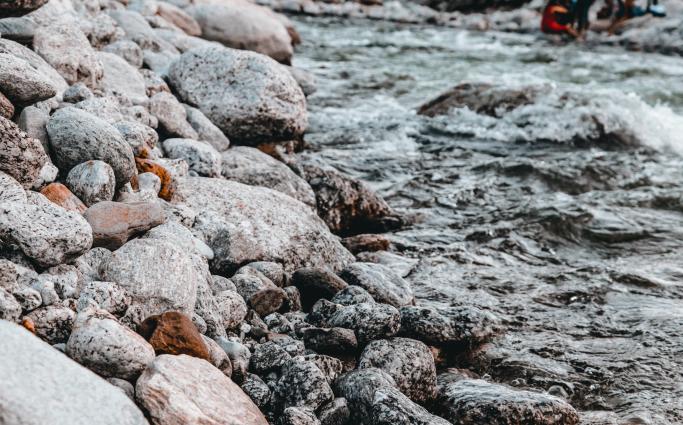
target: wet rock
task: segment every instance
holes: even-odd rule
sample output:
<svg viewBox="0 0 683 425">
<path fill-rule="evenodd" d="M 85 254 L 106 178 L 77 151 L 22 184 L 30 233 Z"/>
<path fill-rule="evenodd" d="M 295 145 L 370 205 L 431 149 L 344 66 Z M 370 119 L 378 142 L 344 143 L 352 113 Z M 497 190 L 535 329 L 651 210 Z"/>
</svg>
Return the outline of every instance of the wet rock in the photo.
<svg viewBox="0 0 683 425">
<path fill-rule="evenodd" d="M 318 415 L 321 425 L 348 425 L 350 418 L 350 412 L 348 404 L 345 398 L 339 397 L 321 407 Z"/>
<path fill-rule="evenodd" d="M 198 139 L 206 142 L 212 145 L 218 152 L 222 152 L 226 150 L 230 147 L 230 142 L 220 129 L 213 124 L 200 110 L 187 105 L 183 105 L 186 111 L 188 123 L 194 128 L 198 135 Z"/>
<path fill-rule="evenodd" d="M 216 339 L 216 341 L 229 357 L 233 367 L 233 375 L 232 377 L 235 382 L 240 383 L 244 381 L 247 377 L 251 353 L 247 347 L 237 341 L 231 340 L 220 337 Z"/>
<path fill-rule="evenodd" d="M 98 88 L 103 75 L 103 67 L 96 54 L 83 32 L 76 26 L 64 23 L 55 23 L 48 26 L 41 26 L 36 29 L 33 41 L 33 50 L 46 60 L 70 85 L 80 81 L 84 83 L 91 88 Z"/>
<path fill-rule="evenodd" d="M 90 248 L 92 241 L 92 232 L 89 225 L 79 214 L 67 211 L 51 202 L 42 195 L 31 192 L 27 203 L 6 203 L 0 207 L 0 232 L 4 243 L 16 244 L 26 256 L 42 266 L 47 267 L 63 263 L 75 258 Z"/>
<path fill-rule="evenodd" d="M 362 263 L 358 262 L 349 265 L 341 271 L 340 275 L 349 285 L 359 286 L 367 290 L 377 302 L 385 303 L 398 307 L 414 304 L 414 296 L 410 284 L 399 275 L 389 268 L 380 264 L 370 263 Z"/>
<path fill-rule="evenodd" d="M 51 81 L 37 70 L 27 61 L 19 57 L 3 52 L 0 48 L 0 90 L 9 101 L 18 106 L 27 106 L 52 97 L 56 95 L 57 91 Z"/>
<path fill-rule="evenodd" d="M 0 412 L 0 421 L 4 423 L 20 424 L 65 424 L 82 425 L 91 424 L 114 425 L 144 425 L 148 422 L 136 405 L 117 389 L 32 335 L 23 328 L 5 321 L 0 321 L 0 338 L 4 343 L 0 345 L 0 367 L 3 378 L 0 382 L 0 397 L 3 401 L 3 408 Z"/>
<path fill-rule="evenodd" d="M 188 139 L 171 138 L 167 139 L 163 142 L 163 147 L 167 157 L 174 159 L 184 159 L 188 163 L 190 170 L 198 175 L 208 177 L 216 177 L 221 175 L 221 156 L 209 143 Z"/>
<path fill-rule="evenodd" d="M 136 378 L 155 358 L 154 349 L 140 336 L 128 328 L 122 325 L 110 314 L 102 310 L 96 311 L 91 310 L 80 313 L 77 317 L 71 334 L 66 345 L 66 354 L 79 363 L 103 377 L 113 377 L 130 380 Z"/>
<path fill-rule="evenodd" d="M 13 295 L 6 290 L 0 287 L 0 320 L 4 320 L 13 322 L 17 322 L 20 317 L 22 313 L 22 308 L 21 304 L 17 301 Z"/>
<path fill-rule="evenodd" d="M 353 330 L 341 328 L 323 328 L 311 327 L 303 330 L 302 334 L 306 347 L 314 350 L 319 353 L 326 354 L 348 354 L 355 353 L 358 348 L 358 342 L 355 334 Z"/>
<path fill-rule="evenodd" d="M 223 326 L 227 329 L 236 329 L 243 321 L 247 313 L 248 308 L 246 303 L 240 294 L 230 290 L 219 292 L 215 297 L 218 311 L 221 317 Z"/>
<path fill-rule="evenodd" d="M 231 279 L 235 285 L 238 292 L 255 312 L 263 317 L 280 309 L 283 303 L 286 298 L 286 294 L 283 289 L 276 286 L 266 277 L 263 274 L 252 269 L 247 270 L 241 269 Z"/>
<path fill-rule="evenodd" d="M 228 3 L 199 4 L 186 8 L 187 12 L 195 18 L 201 28 L 203 38 L 221 43 L 231 48 L 251 50 L 267 55 L 280 62 L 290 64 L 293 52 L 291 39 L 284 25 L 274 17 L 268 9 L 246 1 L 241 0 Z"/>
<path fill-rule="evenodd" d="M 52 158 L 63 173 L 67 173 L 75 166 L 89 160 L 101 160 L 109 164 L 112 168 L 116 177 L 117 187 L 129 182 L 136 172 L 132 149 L 116 129 L 105 121 L 91 114 L 76 108 L 68 107 L 57 111 L 52 116 L 47 126 L 51 146 Z"/>
<path fill-rule="evenodd" d="M 304 268 L 296 271 L 292 276 L 291 284 L 298 288 L 301 294 L 302 306 L 305 311 L 309 311 L 315 302 L 322 298 L 330 300 L 337 292 L 349 286 L 343 280 L 334 274 L 324 269 Z"/>
<path fill-rule="evenodd" d="M 401 335 L 420 340 L 432 345 L 463 345 L 467 347 L 471 347 L 486 341 L 499 332 L 500 323 L 496 316 L 490 313 L 474 307 L 468 306 L 451 307 L 438 309 L 434 308 L 417 306 L 405 306 L 400 309 L 401 317 Z"/>
<path fill-rule="evenodd" d="M 207 362 L 185 355 L 176 356 L 162 355 L 157 358 L 136 383 L 136 397 L 140 404 L 148 411 L 152 423 L 158 425 L 200 423 L 210 425 L 216 425 L 228 423 L 238 423 L 246 425 L 267 425 L 268 423 L 262 414 L 249 398 L 236 384 Z"/>
<path fill-rule="evenodd" d="M 362 234 L 354 236 L 347 237 L 342 240 L 343 245 L 351 252 L 355 254 L 362 252 L 369 252 L 384 251 L 390 248 L 390 242 L 386 236 L 374 234 Z"/>
<path fill-rule="evenodd" d="M 361 287 L 351 285 L 342 290 L 335 295 L 331 300 L 334 303 L 346 306 L 363 303 L 374 303 L 375 301 L 373 297 L 366 290 Z"/>
<path fill-rule="evenodd" d="M 151 239 L 133 239 L 114 252 L 110 258 L 104 260 L 100 268 L 102 280 L 116 282 L 130 294 L 135 308 L 139 314 L 139 322 L 151 315 L 158 314 L 171 310 L 191 314 L 194 310 L 198 281 L 202 276 L 197 275 L 191 256 L 185 251 L 168 241 Z M 141 263 L 146 266 L 140 268 Z"/>
<path fill-rule="evenodd" d="M 388 205 L 383 199 L 360 182 L 345 176 L 333 168 L 328 167 L 324 168 L 307 161 L 303 166 L 305 177 L 316 195 L 318 213 L 334 233 L 345 235 L 364 233 L 379 233 L 400 227 L 403 223 L 400 218 Z"/>
<path fill-rule="evenodd" d="M 227 179 L 250 185 L 267 187 L 286 194 L 310 206 L 315 207 L 315 195 L 307 182 L 293 172 L 289 167 L 257 149 L 245 146 L 241 147 L 234 147 L 222 153 L 222 175 Z"/>
<path fill-rule="evenodd" d="M 361 344 L 377 339 L 389 337 L 395 335 L 398 331 L 400 327 L 400 314 L 394 307 L 386 304 L 374 303 L 362 303 L 343 307 L 333 314 L 329 321 L 329 326 L 334 327 L 340 327 L 354 330 L 358 339 Z"/>
<path fill-rule="evenodd" d="M 263 344 L 258 345 L 252 354 L 250 360 L 250 370 L 258 374 L 262 374 L 279 369 L 291 359 L 291 356 L 275 342 L 270 341 Z"/>
<path fill-rule="evenodd" d="M 194 229 L 202 234 L 215 253 L 215 257 L 211 264 L 214 271 L 229 275 L 240 265 L 256 261 L 280 261 L 287 272 L 291 272 L 302 267 L 322 267 L 338 270 L 351 260 L 351 256 L 328 231 L 320 219 L 309 208 L 287 196 L 268 189 L 249 186 L 234 182 L 204 178 L 185 178 L 180 181 L 174 199 L 181 200 L 198 213 Z M 250 232 L 242 232 L 243 226 L 249 226 Z"/>
<path fill-rule="evenodd" d="M 320 422 L 316 416 L 314 412 L 309 409 L 296 407 L 287 407 L 283 412 L 279 419 L 278 425 L 320 425 Z"/>
<path fill-rule="evenodd" d="M 81 214 L 86 211 L 87 207 L 83 202 L 64 185 L 60 183 L 52 183 L 41 189 L 40 193 L 53 203 L 68 211 Z"/>
<path fill-rule="evenodd" d="M 317 91 L 317 87 L 316 82 L 314 75 L 309 72 L 299 68 L 292 67 L 288 67 L 289 71 L 295 79 L 301 88 L 305 96 L 309 96 L 313 94 Z"/>
<path fill-rule="evenodd" d="M 93 281 L 86 283 L 80 293 L 77 306 L 78 311 L 82 311 L 92 304 L 103 310 L 117 316 L 123 315 L 131 301 L 130 296 L 117 284 L 113 282 Z"/>
<path fill-rule="evenodd" d="M 302 91 L 289 73 L 273 61 L 259 54 L 223 48 L 203 48 L 188 51 L 170 66 L 169 79 L 182 100 L 191 105 L 195 105 L 234 142 L 241 144 L 255 144 L 266 141 L 289 140 L 301 137 L 307 126 L 306 102 Z"/>
<path fill-rule="evenodd" d="M 498 117 L 505 113 L 524 105 L 533 103 L 537 95 L 536 91 L 526 88 L 522 90 L 502 88 L 483 83 L 464 83 L 453 88 L 421 106 L 418 110 L 418 114 L 425 115 L 431 117 L 448 114 L 454 108 L 467 108 L 478 113 Z"/>
<path fill-rule="evenodd" d="M 433 356 L 429 348 L 422 342 L 406 338 L 389 338 L 391 339 L 372 341 L 367 345 L 360 356 L 358 365 L 358 369 L 373 368 L 378 368 L 388 373 L 392 378 L 401 392 L 417 403 L 424 404 L 433 400 L 436 394 L 436 370 Z"/>
<path fill-rule="evenodd" d="M 283 410 L 289 407 L 306 407 L 314 410 L 333 399 L 334 395 L 325 376 L 315 363 L 306 360 L 301 357 L 295 357 L 287 362 L 282 369 L 282 375 L 277 384 L 274 394 L 275 399 L 278 404 Z"/>
<path fill-rule="evenodd" d="M 70 170 L 66 180 L 66 184 L 69 188 L 85 205 L 89 207 L 101 201 L 112 201 L 114 194 L 116 181 L 113 169 L 104 161 L 95 160 L 85 162 L 76 166 Z"/>
<path fill-rule="evenodd" d="M 48 1 L 46 0 L 11 0 L 5 1 L 0 5 L 0 18 L 10 17 L 15 16 L 21 16 L 41 7 Z"/>
<path fill-rule="evenodd" d="M 149 107 L 150 113 L 158 119 L 163 130 L 168 136 L 184 138 L 198 140 L 198 134 L 194 129 L 187 121 L 187 117 L 185 109 L 172 94 L 165 92 L 161 92 L 156 94 L 149 99 Z"/>
<path fill-rule="evenodd" d="M 470 379 L 457 372 L 449 372 L 438 376 L 438 389 L 437 410 L 443 417 L 457 424 L 478 424 L 482 423 L 501 424 L 520 424 L 539 425 L 562 424 L 571 425 L 579 422 L 579 418 L 575 409 L 562 399 L 544 394 L 527 391 L 512 389 L 503 385 L 491 383 L 478 379 Z"/>
<path fill-rule="evenodd" d="M 104 201 L 96 204 L 86 210 L 84 216 L 92 228 L 93 240 L 93 246 L 106 248 L 112 250 L 118 249 L 134 236 L 141 234 L 154 227 L 165 222 L 165 214 L 158 202 L 143 202 L 127 203 Z"/>
<path fill-rule="evenodd" d="M 143 78 L 134 66 L 130 65 L 126 60 L 112 53 L 104 52 L 98 52 L 96 56 L 103 66 L 104 71 L 100 86 L 107 93 L 117 96 L 122 95 L 128 98 L 135 104 L 139 104 L 144 103 L 147 99 L 145 82 Z"/>
<path fill-rule="evenodd" d="M 271 399 L 271 391 L 267 384 L 257 375 L 249 373 L 244 381 L 241 385 L 242 389 L 262 411 L 268 409 Z"/>
<path fill-rule="evenodd" d="M 138 331 L 153 347 L 157 355 L 162 354 L 170 354 L 175 355 L 184 354 L 207 360 L 210 359 L 208 349 L 196 327 L 188 316 L 178 312 L 169 311 L 158 315 L 151 316 L 144 320 L 138 327 Z"/>
<path fill-rule="evenodd" d="M 65 343 L 69 337 L 76 317 L 75 312 L 69 308 L 61 305 L 50 305 L 32 311 L 26 317 L 33 322 L 36 335 L 50 344 Z"/>
<path fill-rule="evenodd" d="M 32 138 L 19 129 L 17 125 L 7 119 L 0 117 L 0 170 L 8 174 L 20 183 L 25 189 L 30 189 L 38 178 L 41 170 L 48 158 L 40 141 Z"/>
</svg>

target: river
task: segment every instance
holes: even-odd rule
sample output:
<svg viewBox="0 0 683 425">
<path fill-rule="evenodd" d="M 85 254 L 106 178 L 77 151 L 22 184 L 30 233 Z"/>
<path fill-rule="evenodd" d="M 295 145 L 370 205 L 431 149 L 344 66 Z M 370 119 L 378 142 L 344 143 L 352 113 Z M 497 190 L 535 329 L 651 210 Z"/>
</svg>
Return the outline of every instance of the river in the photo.
<svg viewBox="0 0 683 425">
<path fill-rule="evenodd" d="M 683 424 L 683 119 L 683 58 L 624 51 L 620 48 L 559 44 L 535 34 L 482 33 L 372 21 L 296 17 L 296 23 L 304 41 L 298 49 L 294 64 L 316 74 L 319 91 L 309 98 L 310 126 L 306 139 L 310 148 L 337 168 L 366 182 L 415 223 L 390 235 L 396 254 L 384 258 L 407 275 L 421 304 L 474 305 L 494 313 L 503 321 L 504 333 L 457 363 L 493 381 L 545 391 L 567 398 L 582 414 L 582 423 Z M 461 82 L 484 82 L 503 89 L 538 88 L 540 94 L 529 104 L 491 116 L 462 108 L 434 118 L 417 115 L 418 106 Z M 619 136 L 605 139 L 600 132 Z"/>
</svg>

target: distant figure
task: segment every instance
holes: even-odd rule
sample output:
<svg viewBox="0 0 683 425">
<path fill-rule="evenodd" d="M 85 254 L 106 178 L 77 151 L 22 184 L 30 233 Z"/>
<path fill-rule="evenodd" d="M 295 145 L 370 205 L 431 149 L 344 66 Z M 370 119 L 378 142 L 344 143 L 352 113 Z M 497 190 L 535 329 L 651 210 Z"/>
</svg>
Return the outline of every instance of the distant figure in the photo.
<svg viewBox="0 0 683 425">
<path fill-rule="evenodd" d="M 576 38 L 578 35 L 572 26 L 574 19 L 573 15 L 566 0 L 550 0 L 546 6 L 543 13 L 541 25 L 541 29 L 544 33 L 551 34 L 567 34 Z"/>
<path fill-rule="evenodd" d="M 575 23 L 575 30 L 578 35 L 577 38 L 583 38 L 590 25 L 589 16 L 589 12 L 594 0 L 575 0 L 575 7 L 574 11 Z"/>
</svg>

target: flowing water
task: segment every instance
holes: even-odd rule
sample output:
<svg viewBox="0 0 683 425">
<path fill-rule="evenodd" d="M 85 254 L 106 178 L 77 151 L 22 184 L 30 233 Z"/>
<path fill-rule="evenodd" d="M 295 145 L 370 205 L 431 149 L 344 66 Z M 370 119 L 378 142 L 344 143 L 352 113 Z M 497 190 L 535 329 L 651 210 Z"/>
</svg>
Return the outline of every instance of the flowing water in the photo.
<svg viewBox="0 0 683 425">
<path fill-rule="evenodd" d="M 306 142 L 336 168 L 362 179 L 383 195 L 393 207 L 414 219 L 415 224 L 389 235 L 400 256 L 384 256 L 385 260 L 404 268 L 421 304 L 474 305 L 499 315 L 506 331 L 460 363 L 492 380 L 523 388 L 546 390 L 565 397 L 582 412 L 584 423 L 683 424 L 683 94 L 683 58 L 626 52 L 616 47 L 560 46 L 533 34 L 474 33 L 443 28 L 410 26 L 382 22 L 296 18 L 304 42 L 297 52 L 296 65 L 316 74 L 319 91 L 308 100 L 312 120 Z M 459 108 L 447 116 L 428 118 L 416 114 L 417 106 L 461 82 L 485 82 L 499 88 L 535 87 L 540 93 L 532 103 L 491 116 Z"/>
</svg>

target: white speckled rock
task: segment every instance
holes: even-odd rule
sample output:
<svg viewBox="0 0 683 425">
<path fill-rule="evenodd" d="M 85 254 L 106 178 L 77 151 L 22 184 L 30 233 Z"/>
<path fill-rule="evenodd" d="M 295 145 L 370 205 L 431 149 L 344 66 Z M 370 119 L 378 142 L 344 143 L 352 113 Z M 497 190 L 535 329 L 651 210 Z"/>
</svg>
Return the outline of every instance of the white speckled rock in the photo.
<svg viewBox="0 0 683 425">
<path fill-rule="evenodd" d="M 207 142 L 213 146 L 217 151 L 221 152 L 229 148 L 230 144 L 229 140 L 218 127 L 217 127 L 199 110 L 188 105 L 184 105 L 187 115 L 187 120 L 197 133 L 198 135 L 198 139 Z"/>
<path fill-rule="evenodd" d="M 140 409 L 118 389 L 34 336 L 19 326 L 0 320 L 0 338 L 3 342 L 0 346 L 0 398 L 2 405 L 0 412 L 0 423 L 16 425 L 37 425 L 41 424 L 62 425 L 144 425 L 148 423 Z"/>
<path fill-rule="evenodd" d="M 2 38 L 0 41 L 0 53 L 9 54 L 24 60 L 42 76 L 46 78 L 56 90 L 58 95 L 62 94 L 69 86 L 62 76 L 38 54 L 32 50 L 16 42 Z"/>
<path fill-rule="evenodd" d="M 27 203 L 5 203 L 0 206 L 0 233 L 4 243 L 13 243 L 19 246 L 24 254 L 42 266 L 47 267 L 63 263 L 75 258 L 89 249 L 92 244 L 92 232 L 90 226 L 80 214 L 68 211 L 54 204 L 38 193 L 30 192 Z"/>
<path fill-rule="evenodd" d="M 103 201 L 111 201 L 114 195 L 116 182 L 114 172 L 110 165 L 103 161 L 97 160 L 92 160 L 79 164 L 70 170 L 65 183 L 70 190 L 88 207 L 96 203 Z"/>
<path fill-rule="evenodd" d="M 217 310 L 221 317 L 223 324 L 226 329 L 236 329 L 243 321 L 247 314 L 247 304 L 240 294 L 234 291 L 226 290 L 215 295 Z"/>
<path fill-rule="evenodd" d="M 40 173 L 48 158 L 40 141 L 30 137 L 11 121 L 0 116 L 0 170 L 10 175 L 20 183 L 27 189 L 31 188 L 39 178 Z"/>
<path fill-rule="evenodd" d="M 0 203 L 8 203 L 13 202 L 22 203 L 26 203 L 27 201 L 26 193 L 22 187 L 15 179 L 1 171 L 0 172 Z"/>
<path fill-rule="evenodd" d="M 295 80 L 287 70 L 268 57 L 256 53 L 217 47 L 191 49 L 169 66 L 169 79 L 180 97 L 184 102 L 197 107 L 234 142 L 241 144 L 251 144 L 296 139 L 302 135 L 308 124 L 305 96 Z"/>
<path fill-rule="evenodd" d="M 369 292 L 377 302 L 389 304 L 398 307 L 414 304 L 414 296 L 410 284 L 390 268 L 381 264 L 357 262 L 349 265 L 339 274 L 349 285 L 360 286 Z"/>
<path fill-rule="evenodd" d="M 184 355 L 175 356 L 169 355 L 160 355 L 142 375 L 136 383 L 136 397 L 140 404 L 148 411 L 153 424 L 160 425 L 184 425 L 191 424 L 214 425 L 268 425 L 265 417 L 242 390 L 219 370 L 204 360 Z"/>
<path fill-rule="evenodd" d="M 115 317 L 103 310 L 96 311 L 87 310 L 78 314 L 71 334 L 66 345 L 66 354 L 74 360 L 98 374 L 104 377 L 112 377 L 130 380 L 135 378 L 155 359 L 155 353 L 153 348 L 144 338 L 118 322 Z"/>
<path fill-rule="evenodd" d="M 190 170 L 198 175 L 208 177 L 216 177 L 221 175 L 221 155 L 208 143 L 189 139 L 173 138 L 166 139 L 163 143 L 163 148 L 167 157 L 174 159 L 183 159 L 188 163 Z"/>
<path fill-rule="evenodd" d="M 115 54 L 104 52 L 97 52 L 97 58 L 102 64 L 104 71 L 101 86 L 104 91 L 111 94 L 116 95 L 120 94 L 125 96 L 135 104 L 141 104 L 147 100 L 145 81 L 136 68 L 129 64 L 126 60 Z"/>
<path fill-rule="evenodd" d="M 124 314 L 130 303 L 131 299 L 124 289 L 114 282 L 92 281 L 85 284 L 79 296 L 77 307 L 78 311 L 82 311 L 93 305 L 114 315 L 120 315 Z"/>
<path fill-rule="evenodd" d="M 281 162 L 255 148 L 239 146 L 226 150 L 222 155 L 222 174 L 226 179 L 233 180 L 250 185 L 267 187 L 286 194 L 312 207 L 316 206 L 315 194 L 309 184 L 302 178 L 296 175 L 291 169 Z"/>
<path fill-rule="evenodd" d="M 116 282 L 131 295 L 133 304 L 141 315 L 136 319 L 144 319 L 149 316 L 171 310 L 179 311 L 191 315 L 194 309 L 199 276 L 196 272 L 191 255 L 187 251 L 168 241 L 155 239 L 135 239 L 128 242 L 113 253 L 111 257 L 105 260 L 100 269 L 103 280 Z M 127 314 L 131 314 L 131 307 Z"/>
<path fill-rule="evenodd" d="M 18 320 L 21 315 L 22 311 L 22 307 L 12 294 L 6 290 L 0 287 L 0 320 L 6 320 L 14 322 Z"/>
<path fill-rule="evenodd" d="M 352 256 L 329 231 L 312 209 L 288 196 L 269 189 L 244 185 L 240 183 L 222 180 L 196 177 L 180 179 L 174 199 L 179 202 L 183 199 L 185 204 L 197 212 L 194 228 L 203 234 L 209 246 L 213 248 L 215 257 L 212 263 L 213 269 L 231 274 L 241 265 L 256 261 L 273 261 L 282 263 L 286 271 L 290 272 L 303 267 L 317 267 L 338 270 L 353 260 Z"/>
<path fill-rule="evenodd" d="M 0 53 L 0 91 L 13 103 L 19 106 L 32 104 L 49 98 L 55 96 L 57 92 L 55 88 L 49 80 L 35 69 L 25 60 L 13 55 L 4 53 Z"/>
</svg>

